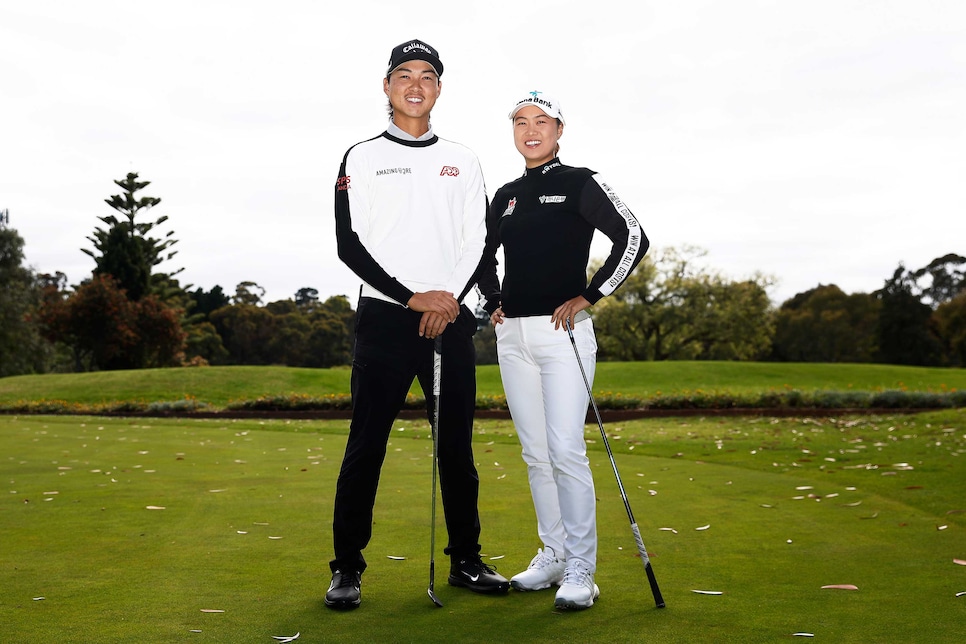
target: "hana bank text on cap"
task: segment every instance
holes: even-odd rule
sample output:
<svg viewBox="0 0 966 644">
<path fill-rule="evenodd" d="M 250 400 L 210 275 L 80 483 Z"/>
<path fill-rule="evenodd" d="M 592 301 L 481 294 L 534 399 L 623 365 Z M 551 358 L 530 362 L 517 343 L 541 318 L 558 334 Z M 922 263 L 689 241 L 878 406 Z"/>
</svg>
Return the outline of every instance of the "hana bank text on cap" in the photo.
<svg viewBox="0 0 966 644">
<path fill-rule="evenodd" d="M 565 123 L 561 110 L 559 102 L 555 99 L 539 91 L 531 91 L 523 98 L 517 101 L 508 116 L 512 120 L 520 109 L 529 105 L 534 105 L 538 107 L 551 118 L 559 119 L 561 123 Z"/>
</svg>

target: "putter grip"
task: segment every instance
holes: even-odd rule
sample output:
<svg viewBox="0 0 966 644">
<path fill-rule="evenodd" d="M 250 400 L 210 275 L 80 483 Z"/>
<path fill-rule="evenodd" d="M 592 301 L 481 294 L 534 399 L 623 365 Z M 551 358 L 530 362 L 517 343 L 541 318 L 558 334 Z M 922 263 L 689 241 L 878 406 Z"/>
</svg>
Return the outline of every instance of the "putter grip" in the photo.
<svg viewBox="0 0 966 644">
<path fill-rule="evenodd" d="M 632 522 L 631 527 L 637 546 L 641 558 L 645 566 L 649 565 L 649 557 L 637 524 Z"/>
<path fill-rule="evenodd" d="M 643 562 L 647 578 L 657 607 L 664 608 L 665 604 L 652 567 L 637 524 L 632 522 L 631 528 L 635 538 L 642 562 Z"/>
<path fill-rule="evenodd" d="M 442 340 L 442 336 L 436 336 L 434 343 L 433 371 L 434 375 L 433 384 L 433 392 L 434 396 L 439 396 L 440 392 L 441 372 L 441 362 Z"/>
</svg>

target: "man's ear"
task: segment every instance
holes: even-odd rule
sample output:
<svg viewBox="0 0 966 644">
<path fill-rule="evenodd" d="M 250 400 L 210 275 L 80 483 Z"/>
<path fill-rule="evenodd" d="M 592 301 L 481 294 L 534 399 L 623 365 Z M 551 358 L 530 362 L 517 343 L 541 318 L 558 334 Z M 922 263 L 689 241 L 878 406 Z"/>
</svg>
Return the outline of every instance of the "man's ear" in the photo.
<svg viewBox="0 0 966 644">
<path fill-rule="evenodd" d="M 389 95 L 389 78 L 387 77 L 383 79 L 383 84 L 384 92 L 388 97 Z"/>
</svg>

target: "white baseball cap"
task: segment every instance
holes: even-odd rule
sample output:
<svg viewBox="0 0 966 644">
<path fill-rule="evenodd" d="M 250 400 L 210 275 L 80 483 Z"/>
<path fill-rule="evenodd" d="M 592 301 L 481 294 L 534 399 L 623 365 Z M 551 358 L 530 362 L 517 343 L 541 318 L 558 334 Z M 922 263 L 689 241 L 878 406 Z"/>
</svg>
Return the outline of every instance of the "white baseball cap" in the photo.
<svg viewBox="0 0 966 644">
<path fill-rule="evenodd" d="M 512 120 L 520 109 L 529 105 L 534 105 L 538 107 L 548 116 L 552 118 L 559 119 L 562 124 L 564 121 L 559 102 L 554 98 L 539 91 L 531 91 L 523 98 L 517 101 L 508 116 Z"/>
</svg>

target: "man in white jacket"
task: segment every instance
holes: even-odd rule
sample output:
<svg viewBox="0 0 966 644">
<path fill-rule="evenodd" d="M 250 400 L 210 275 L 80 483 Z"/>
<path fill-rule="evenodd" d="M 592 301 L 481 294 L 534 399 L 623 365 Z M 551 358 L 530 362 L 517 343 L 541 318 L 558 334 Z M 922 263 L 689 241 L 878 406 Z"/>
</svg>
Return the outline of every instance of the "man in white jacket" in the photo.
<svg viewBox="0 0 966 644">
<path fill-rule="evenodd" d="M 361 602 L 361 576 L 367 565 L 361 552 L 370 541 L 375 497 L 390 430 L 415 377 L 425 392 L 432 392 L 433 340 L 441 335 L 443 371 L 438 438 L 440 485 L 449 541 L 444 551 L 451 559 L 449 583 L 483 593 L 506 592 L 510 582 L 480 560 L 479 483 L 471 443 L 476 394 L 474 334 L 477 322 L 463 299 L 477 279 L 486 238 L 487 197 L 478 159 L 470 149 L 434 135 L 429 116 L 440 94 L 443 66 L 436 50 L 420 40 L 411 40 L 394 47 L 383 83 L 392 120 L 385 133 L 352 146 L 344 156 L 335 190 L 335 213 L 339 258 L 361 278 L 351 381 L 353 416 L 336 492 L 333 526 L 335 556 L 330 565 L 333 575 L 324 603 L 333 608 L 355 608 Z M 427 393 L 429 412 L 436 403 Z"/>
</svg>

